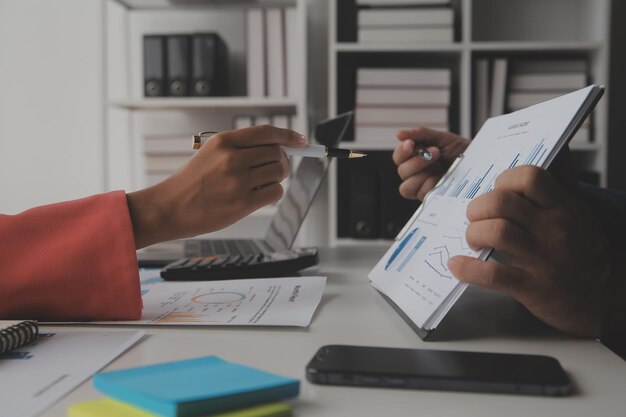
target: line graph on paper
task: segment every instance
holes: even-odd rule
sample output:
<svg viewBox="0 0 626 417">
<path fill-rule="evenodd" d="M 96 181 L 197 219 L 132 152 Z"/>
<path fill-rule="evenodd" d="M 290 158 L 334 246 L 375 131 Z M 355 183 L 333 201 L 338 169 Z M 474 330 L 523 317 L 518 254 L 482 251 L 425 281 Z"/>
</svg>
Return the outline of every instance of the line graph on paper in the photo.
<svg viewBox="0 0 626 417">
<path fill-rule="evenodd" d="M 247 292 L 237 291 L 230 291 L 226 288 L 206 286 L 200 286 L 190 291 L 182 291 L 173 293 L 166 301 L 162 302 L 160 307 L 162 311 L 152 322 L 159 324 L 201 323 L 210 324 L 224 324 L 228 323 L 237 317 L 244 303 L 254 300 L 258 294 L 256 288 L 250 287 Z"/>
<path fill-rule="evenodd" d="M 447 265 L 450 258 L 457 254 L 466 252 L 470 248 L 463 236 L 445 235 L 442 238 L 442 245 L 432 248 L 429 254 L 423 262 L 434 272 L 435 276 L 443 278 L 452 279 L 453 277 Z"/>
</svg>

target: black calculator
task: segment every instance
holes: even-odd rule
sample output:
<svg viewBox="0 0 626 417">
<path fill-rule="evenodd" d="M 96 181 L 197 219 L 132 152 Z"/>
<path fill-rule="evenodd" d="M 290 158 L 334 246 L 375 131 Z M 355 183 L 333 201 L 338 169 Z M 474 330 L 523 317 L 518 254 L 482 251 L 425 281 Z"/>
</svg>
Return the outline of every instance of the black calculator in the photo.
<svg viewBox="0 0 626 417">
<path fill-rule="evenodd" d="M 215 255 L 204 257 L 184 258 L 168 264 L 161 270 L 160 275 L 164 280 L 175 281 L 192 281 L 238 279 L 272 277 L 285 276 L 318 264 L 319 260 L 317 248 L 296 248 L 260 254 L 255 253 L 240 255 Z"/>
</svg>

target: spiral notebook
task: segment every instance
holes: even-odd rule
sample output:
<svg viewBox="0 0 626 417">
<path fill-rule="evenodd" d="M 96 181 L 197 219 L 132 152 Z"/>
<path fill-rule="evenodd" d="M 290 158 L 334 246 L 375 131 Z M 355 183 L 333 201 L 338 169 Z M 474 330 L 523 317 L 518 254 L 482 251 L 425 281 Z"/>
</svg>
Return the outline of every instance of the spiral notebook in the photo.
<svg viewBox="0 0 626 417">
<path fill-rule="evenodd" d="M 38 332 L 38 326 L 36 321 L 10 321 L 0 320 L 0 354 L 3 354 L 33 341 L 37 338 Z"/>
</svg>

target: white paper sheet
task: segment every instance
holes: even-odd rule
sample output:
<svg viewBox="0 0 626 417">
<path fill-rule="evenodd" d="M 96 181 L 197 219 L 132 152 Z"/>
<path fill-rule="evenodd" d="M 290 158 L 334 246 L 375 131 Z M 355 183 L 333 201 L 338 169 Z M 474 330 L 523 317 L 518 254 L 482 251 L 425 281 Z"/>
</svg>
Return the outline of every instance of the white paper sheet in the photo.
<svg viewBox="0 0 626 417">
<path fill-rule="evenodd" d="M 95 331 L 85 332 L 67 331 L 48 333 L 43 329 L 37 341 L 0 356 L 0 417 L 28 417 L 37 415 L 60 399 L 133 345 L 145 334 L 141 331 Z"/>
<path fill-rule="evenodd" d="M 308 326 L 323 294 L 327 277 L 315 276 L 214 281 L 180 282 L 166 282 L 161 279 L 158 270 L 141 270 L 143 307 L 142 319 L 138 321 L 125 321 L 105 322 L 109 324 L 176 325 L 221 325 L 270 326 Z"/>
</svg>

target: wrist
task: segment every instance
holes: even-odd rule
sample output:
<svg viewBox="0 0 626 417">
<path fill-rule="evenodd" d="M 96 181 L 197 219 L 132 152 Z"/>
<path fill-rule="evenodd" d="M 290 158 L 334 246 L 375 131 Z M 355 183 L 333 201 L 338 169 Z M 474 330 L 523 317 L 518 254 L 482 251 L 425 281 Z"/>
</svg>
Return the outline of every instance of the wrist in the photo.
<svg viewBox="0 0 626 417">
<path fill-rule="evenodd" d="M 170 240 L 168 233 L 168 217 L 163 208 L 164 206 L 159 202 L 158 195 L 154 186 L 134 192 L 127 193 L 127 201 L 135 239 L 136 250 L 161 241 Z"/>
</svg>

